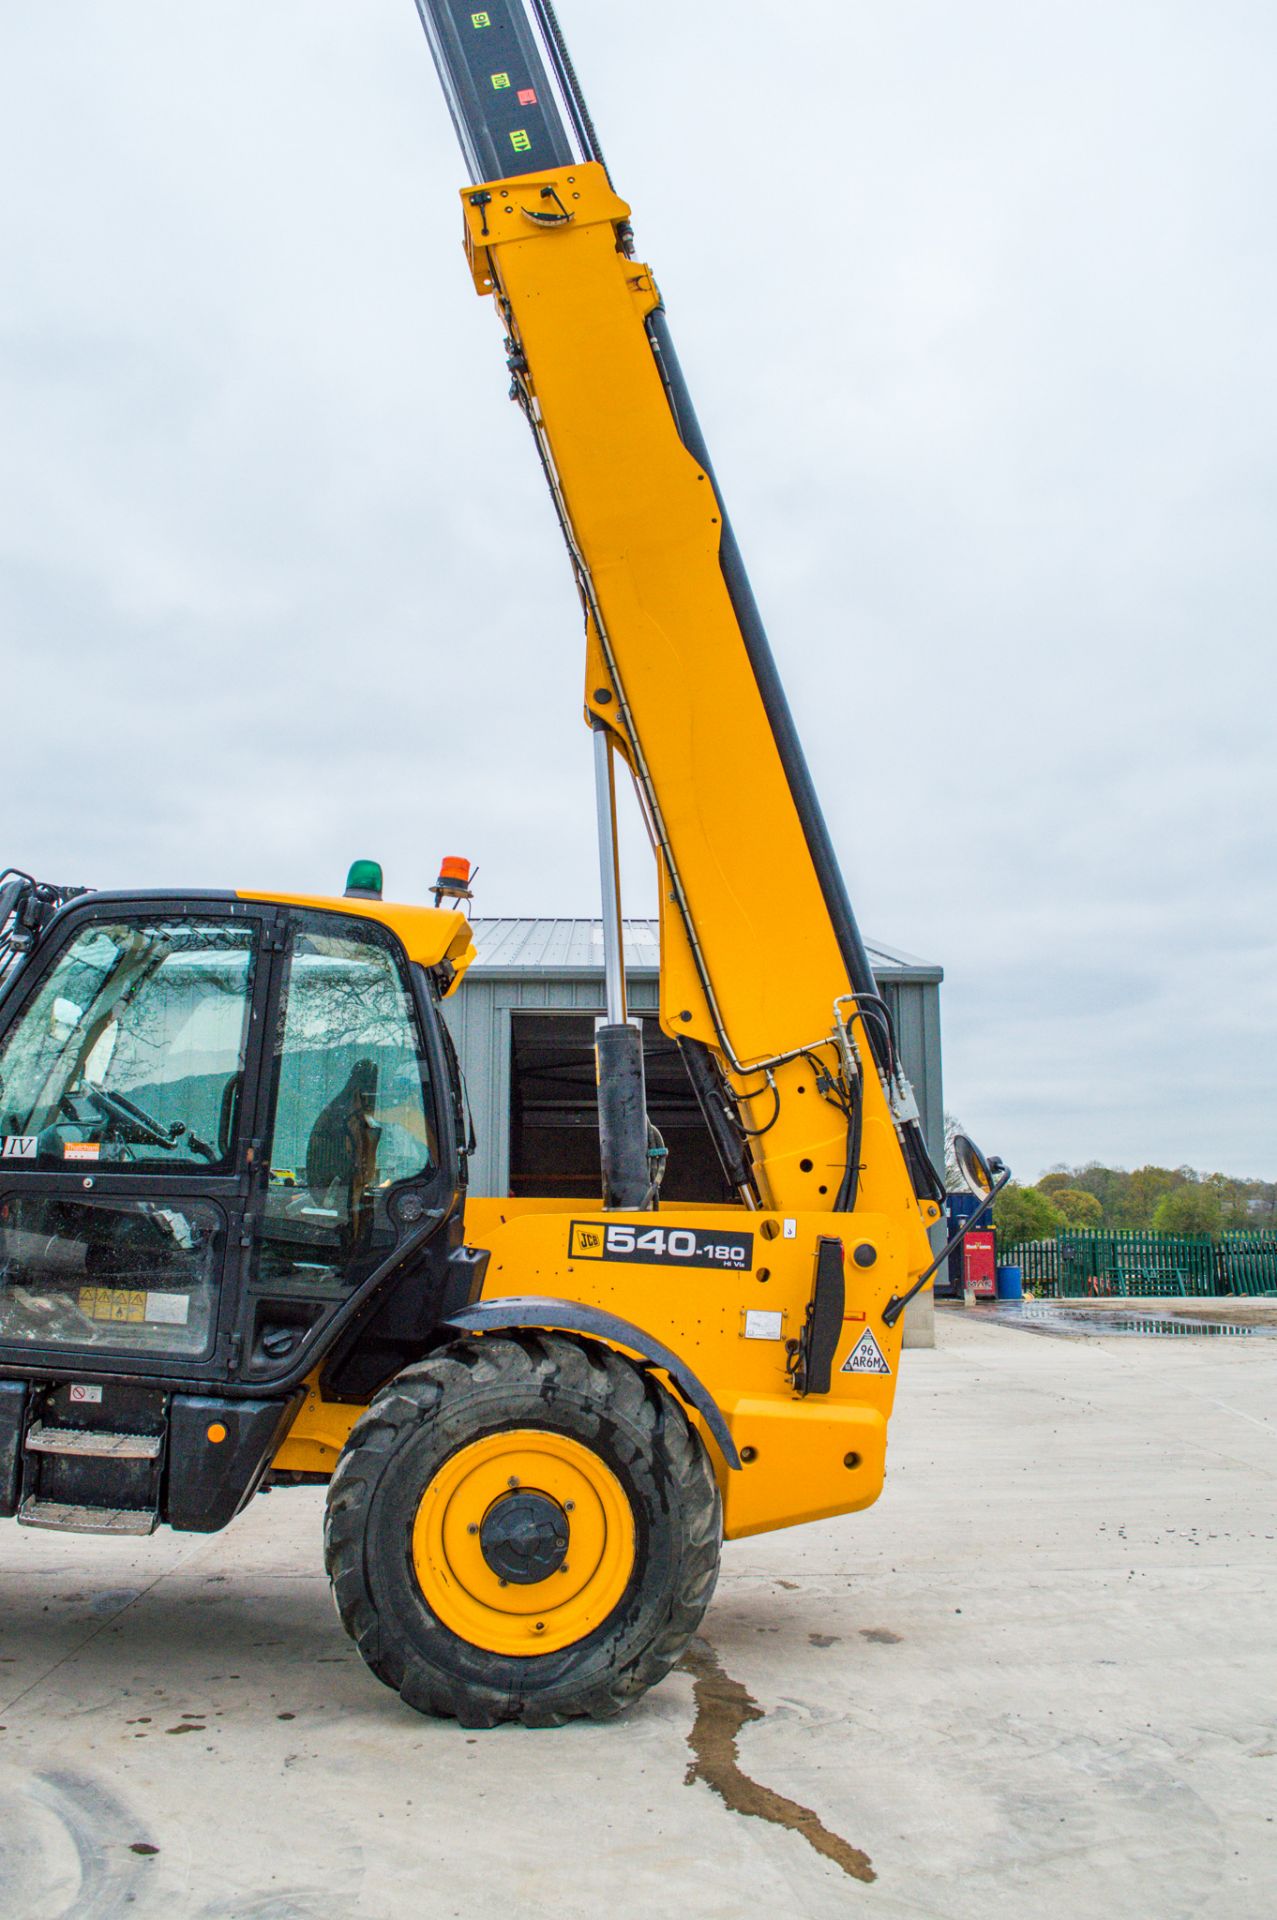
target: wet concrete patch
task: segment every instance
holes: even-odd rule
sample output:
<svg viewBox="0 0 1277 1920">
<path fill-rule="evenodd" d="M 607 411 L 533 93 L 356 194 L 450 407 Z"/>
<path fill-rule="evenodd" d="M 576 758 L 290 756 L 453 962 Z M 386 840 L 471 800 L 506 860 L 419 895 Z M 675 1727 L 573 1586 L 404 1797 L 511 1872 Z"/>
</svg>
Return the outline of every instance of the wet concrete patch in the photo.
<svg viewBox="0 0 1277 1920">
<path fill-rule="evenodd" d="M 868 1855 L 825 1827 L 814 1811 L 752 1780 L 740 1767 L 737 1737 L 745 1725 L 764 1718 L 764 1712 L 742 1684 L 726 1674 L 712 1645 L 698 1638 L 687 1651 L 680 1666 L 694 1677 L 695 1719 L 687 1740 L 694 1756 L 685 1773 L 684 1784 L 691 1787 L 699 1778 L 721 1798 L 729 1811 L 767 1821 L 799 1834 L 813 1850 L 858 1881 L 872 1883 L 877 1877 Z"/>
<path fill-rule="evenodd" d="M 1277 1326 L 1260 1322 L 1229 1321 L 1216 1318 L 1195 1318 L 1177 1310 L 1133 1311 L 1094 1310 L 1051 1302 L 1003 1302 L 995 1306 L 967 1309 L 985 1319 L 1037 1333 L 1066 1337 L 1103 1336 L 1147 1336 L 1193 1338 L 1277 1338 Z"/>
</svg>

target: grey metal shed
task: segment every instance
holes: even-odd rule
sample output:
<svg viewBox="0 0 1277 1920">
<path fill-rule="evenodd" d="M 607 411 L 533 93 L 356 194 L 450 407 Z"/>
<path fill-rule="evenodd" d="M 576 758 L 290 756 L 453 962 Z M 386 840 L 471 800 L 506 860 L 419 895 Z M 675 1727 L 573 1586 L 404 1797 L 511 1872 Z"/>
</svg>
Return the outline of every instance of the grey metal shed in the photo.
<svg viewBox="0 0 1277 1920">
<path fill-rule="evenodd" d="M 480 1195 L 551 1194 L 592 1196 L 599 1186 L 592 1052 L 593 1022 L 604 1010 L 602 923 L 587 919 L 476 919 L 473 926 L 478 957 L 444 1011 L 466 1078 L 478 1144 L 472 1167 L 472 1190 Z M 627 989 L 631 1014 L 645 1016 L 645 1048 L 650 1109 L 671 1150 L 665 1190 L 668 1199 L 729 1197 L 677 1051 L 657 1025 L 659 937 L 655 920 L 625 921 Z M 916 1090 L 929 1149 L 937 1167 L 943 1164 L 943 1109 L 939 1006 L 942 967 L 871 942 L 868 950 L 882 991 L 892 1010 L 904 1066 Z"/>
</svg>

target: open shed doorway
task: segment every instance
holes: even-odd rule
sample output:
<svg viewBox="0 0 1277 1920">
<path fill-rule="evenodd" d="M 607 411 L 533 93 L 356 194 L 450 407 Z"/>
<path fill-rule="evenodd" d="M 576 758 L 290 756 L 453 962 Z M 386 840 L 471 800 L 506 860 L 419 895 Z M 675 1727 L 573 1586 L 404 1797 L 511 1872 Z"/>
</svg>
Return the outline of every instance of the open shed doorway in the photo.
<svg viewBox="0 0 1277 1920">
<path fill-rule="evenodd" d="M 594 1050 L 594 1015 L 515 1010 L 511 1014 L 510 1194 L 515 1197 L 538 1196 L 598 1200 L 601 1190 Z M 649 1116 L 665 1140 L 669 1155 L 661 1196 L 666 1201 L 703 1202 L 734 1201 L 676 1045 L 665 1035 L 654 1016 L 643 1018 L 646 1090 Z"/>
</svg>

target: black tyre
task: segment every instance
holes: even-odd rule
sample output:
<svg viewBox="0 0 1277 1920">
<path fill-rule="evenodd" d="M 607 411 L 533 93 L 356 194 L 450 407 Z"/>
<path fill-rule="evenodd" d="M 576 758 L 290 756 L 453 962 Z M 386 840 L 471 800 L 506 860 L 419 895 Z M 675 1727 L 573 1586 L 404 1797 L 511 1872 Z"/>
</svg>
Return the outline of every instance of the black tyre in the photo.
<svg viewBox="0 0 1277 1920">
<path fill-rule="evenodd" d="M 672 1394 L 615 1351 L 562 1335 L 528 1332 L 463 1341 L 406 1370 L 378 1394 L 354 1428 L 329 1487 L 325 1532 L 326 1562 L 339 1615 L 371 1670 L 412 1707 L 478 1728 L 518 1719 L 530 1725 L 557 1725 L 572 1717 L 608 1718 L 663 1677 L 681 1656 L 701 1621 L 717 1579 L 721 1534 L 720 1496 L 705 1449 Z"/>
</svg>

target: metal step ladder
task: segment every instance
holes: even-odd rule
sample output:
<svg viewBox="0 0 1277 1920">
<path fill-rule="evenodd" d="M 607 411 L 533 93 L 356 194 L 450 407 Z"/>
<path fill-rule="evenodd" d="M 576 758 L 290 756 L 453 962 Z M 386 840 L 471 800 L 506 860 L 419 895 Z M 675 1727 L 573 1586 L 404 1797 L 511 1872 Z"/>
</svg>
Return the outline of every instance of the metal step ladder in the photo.
<svg viewBox="0 0 1277 1920">
<path fill-rule="evenodd" d="M 52 1425 L 37 1419 L 25 1435 L 23 1495 L 16 1518 L 20 1524 L 37 1528 L 118 1536 L 146 1536 L 159 1525 L 160 1470 L 164 1451 L 164 1435 Z"/>
</svg>

